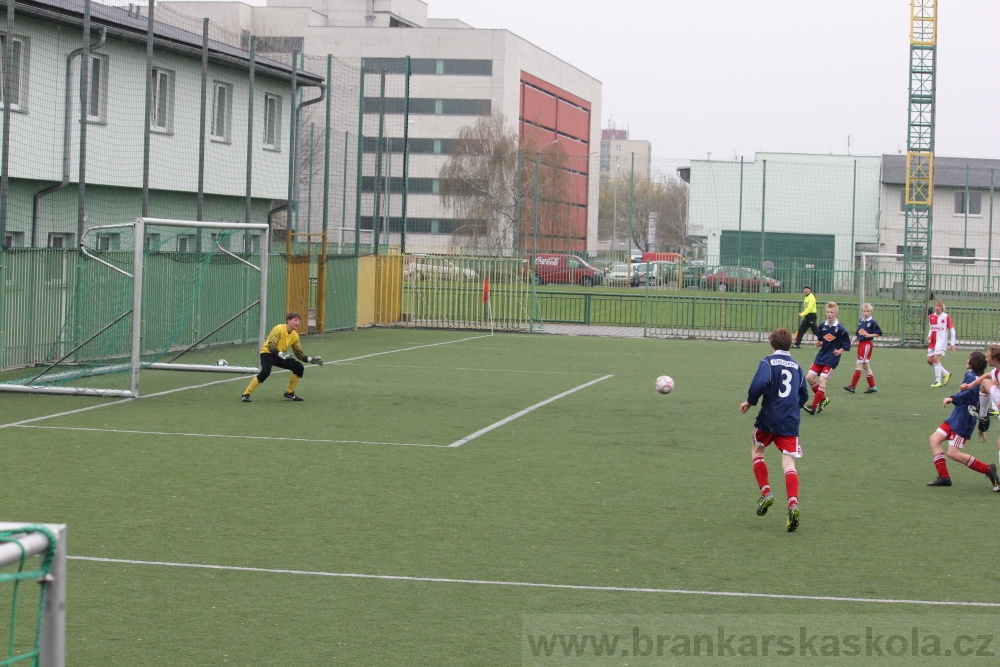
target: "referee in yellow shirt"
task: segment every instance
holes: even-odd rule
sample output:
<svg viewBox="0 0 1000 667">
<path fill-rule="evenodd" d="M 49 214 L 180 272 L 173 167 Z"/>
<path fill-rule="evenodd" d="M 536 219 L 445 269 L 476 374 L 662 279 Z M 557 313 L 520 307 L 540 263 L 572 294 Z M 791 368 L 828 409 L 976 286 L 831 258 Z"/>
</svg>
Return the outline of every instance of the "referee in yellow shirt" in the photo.
<svg viewBox="0 0 1000 667">
<path fill-rule="evenodd" d="M 297 329 L 301 322 L 301 315 L 296 312 L 289 312 L 286 316 L 286 322 L 275 326 L 268 335 L 260 352 L 261 371 L 253 378 L 241 397 L 242 402 L 252 403 L 250 396 L 254 390 L 268 378 L 274 365 L 292 372 L 287 388 L 283 395 L 285 399 L 293 401 L 305 400 L 294 392 L 304 373 L 303 362 L 316 364 L 322 366 L 323 362 L 321 357 L 310 357 L 305 355 L 300 345 Z"/>
<path fill-rule="evenodd" d="M 817 314 L 816 299 L 811 290 L 810 286 L 806 285 L 803 289 L 804 296 L 802 312 L 798 313 L 802 319 L 792 348 L 800 348 L 802 338 L 806 332 L 811 330 L 814 336 L 818 338 L 819 332 L 816 324 L 817 320 Z"/>
</svg>

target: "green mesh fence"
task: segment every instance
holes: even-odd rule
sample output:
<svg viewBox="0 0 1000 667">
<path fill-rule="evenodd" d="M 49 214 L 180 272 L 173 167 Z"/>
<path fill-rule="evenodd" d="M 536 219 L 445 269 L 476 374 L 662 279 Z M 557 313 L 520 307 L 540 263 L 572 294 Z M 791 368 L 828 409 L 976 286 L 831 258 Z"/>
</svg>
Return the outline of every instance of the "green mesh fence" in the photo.
<svg viewBox="0 0 1000 667">
<path fill-rule="evenodd" d="M 159 362 L 221 365 L 246 368 L 255 366 L 259 323 L 260 276 L 260 231 L 224 230 L 147 224 L 143 257 L 140 367 Z M 63 386 L 86 392 L 97 389 L 127 389 L 130 385 L 133 322 L 135 226 L 125 225 L 98 228 L 85 235 L 82 255 L 64 255 L 51 259 L 76 259 L 71 301 L 60 315 L 61 333 L 40 362 L 19 377 L 3 384 L 27 387 Z"/>
<path fill-rule="evenodd" d="M 40 654 L 40 645 L 46 597 L 57 547 L 56 537 L 47 527 L 38 525 L 28 525 L 12 530 L 0 530 L 0 544 L 15 545 L 20 551 L 20 557 L 9 568 L 0 568 L 0 592 L 9 586 L 9 615 L 6 623 L 0 626 L 0 644 L 4 647 L 0 657 L 0 667 L 8 667 L 12 665 L 37 665 Z M 44 534 L 48 541 L 48 548 L 42 553 L 37 566 L 31 566 L 28 554 L 21 543 L 21 538 L 34 533 Z M 22 589 L 25 584 L 38 584 L 37 605 L 24 601 Z"/>
</svg>

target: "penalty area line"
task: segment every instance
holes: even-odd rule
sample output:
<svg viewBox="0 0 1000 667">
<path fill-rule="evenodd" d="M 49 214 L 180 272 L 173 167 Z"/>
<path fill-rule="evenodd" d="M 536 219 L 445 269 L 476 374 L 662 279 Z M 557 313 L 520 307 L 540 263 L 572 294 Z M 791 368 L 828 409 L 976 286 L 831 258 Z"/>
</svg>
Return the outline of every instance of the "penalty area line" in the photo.
<svg viewBox="0 0 1000 667">
<path fill-rule="evenodd" d="M 472 440 L 523 416 L 539 408 L 549 404 L 559 399 L 615 376 L 611 375 L 606 375 L 586 383 L 552 397 L 522 410 L 482 429 L 466 437 L 452 443 L 449 447 L 455 448 L 467 443 Z"/>
<path fill-rule="evenodd" d="M 222 438 L 248 440 L 260 440 L 328 444 L 351 444 L 446 448 L 446 445 L 371 441 L 299 438 L 272 436 L 263 436 L 169 432 L 145 431 L 135 430 L 48 426 L 17 424 L 18 428 L 95 432 L 136 435 L 169 436 L 204 438 Z"/>
<path fill-rule="evenodd" d="M 44 415 L 15 422 L 0 423 L 0 429 L 19 426 L 33 422 L 71 415 L 121 404 L 136 400 L 152 398 L 193 389 L 199 389 L 230 382 L 244 380 L 253 376 L 240 374 L 235 377 L 198 384 L 185 386 L 163 391 L 139 396 L 138 399 L 127 398 L 89 406 L 52 414 Z M 491 334 L 476 336 L 430 344 L 414 346 L 364 355 L 356 357 L 326 362 L 332 364 L 349 362 L 372 357 L 419 349 L 469 341 L 492 336 Z M 282 373 L 288 371 L 277 371 Z"/>
<path fill-rule="evenodd" d="M 1000 602 L 945 601 L 909 599 L 850 597 L 842 596 L 819 596 L 787 594 L 635 587 L 559 584 L 548 583 L 427 577 L 354 573 L 341 573 L 318 571 L 260 568 L 254 567 L 138 560 L 68 555 L 68 560 L 104 563 L 170 567 L 270 574 L 286 574 L 304 576 L 412 582 L 456 584 L 601 592 L 661 594 L 676 595 L 811 601 L 930 606 L 946 606 L 1000 608 Z"/>
</svg>

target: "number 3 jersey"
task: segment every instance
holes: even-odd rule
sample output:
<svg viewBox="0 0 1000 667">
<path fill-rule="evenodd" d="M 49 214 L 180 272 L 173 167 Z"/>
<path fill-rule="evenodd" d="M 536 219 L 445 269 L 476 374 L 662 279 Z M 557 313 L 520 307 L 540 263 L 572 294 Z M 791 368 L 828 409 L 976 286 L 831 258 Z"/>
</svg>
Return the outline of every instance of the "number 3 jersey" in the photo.
<svg viewBox="0 0 1000 667">
<path fill-rule="evenodd" d="M 788 352 L 779 350 L 761 360 L 748 392 L 747 402 L 754 406 L 763 399 L 755 424 L 756 429 L 778 435 L 799 436 L 800 410 L 808 399 L 808 392 L 802 369 Z"/>
</svg>

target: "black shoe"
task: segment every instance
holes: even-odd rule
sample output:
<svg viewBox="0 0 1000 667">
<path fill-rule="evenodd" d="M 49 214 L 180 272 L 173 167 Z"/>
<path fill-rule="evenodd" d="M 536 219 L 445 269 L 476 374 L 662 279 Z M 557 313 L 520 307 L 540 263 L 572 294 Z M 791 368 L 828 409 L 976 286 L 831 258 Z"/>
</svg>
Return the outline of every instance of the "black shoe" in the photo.
<svg viewBox="0 0 1000 667">
<path fill-rule="evenodd" d="M 293 401 L 303 401 L 304 399 L 293 392 L 286 392 L 282 395 L 285 399 Z"/>
<path fill-rule="evenodd" d="M 990 464 L 986 475 L 990 481 L 993 487 L 994 492 L 1000 488 L 1000 477 L 997 472 L 997 464 Z"/>
<path fill-rule="evenodd" d="M 802 409 L 806 412 L 811 415 L 815 415 L 817 410 L 810 405 L 805 405 Z"/>
<path fill-rule="evenodd" d="M 252 402 L 249 394 L 244 394 L 240 397 L 242 402 L 250 403 Z"/>
<path fill-rule="evenodd" d="M 758 516 L 765 516 L 770 506 L 772 506 L 774 502 L 773 494 L 769 493 L 760 497 L 757 504 L 756 512 Z"/>
<path fill-rule="evenodd" d="M 949 478 L 944 478 L 939 476 L 927 484 L 927 486 L 951 486 L 953 481 Z"/>
<path fill-rule="evenodd" d="M 821 412 L 828 406 L 830 402 L 830 398 L 824 398 L 816 409 L 816 414 Z"/>
<path fill-rule="evenodd" d="M 856 393 L 855 387 L 853 386 L 845 386 L 844 389 L 849 392 L 853 394 Z"/>
<path fill-rule="evenodd" d="M 978 419 L 978 432 L 985 432 L 989 430 L 990 426 L 990 417 Z"/>
</svg>

